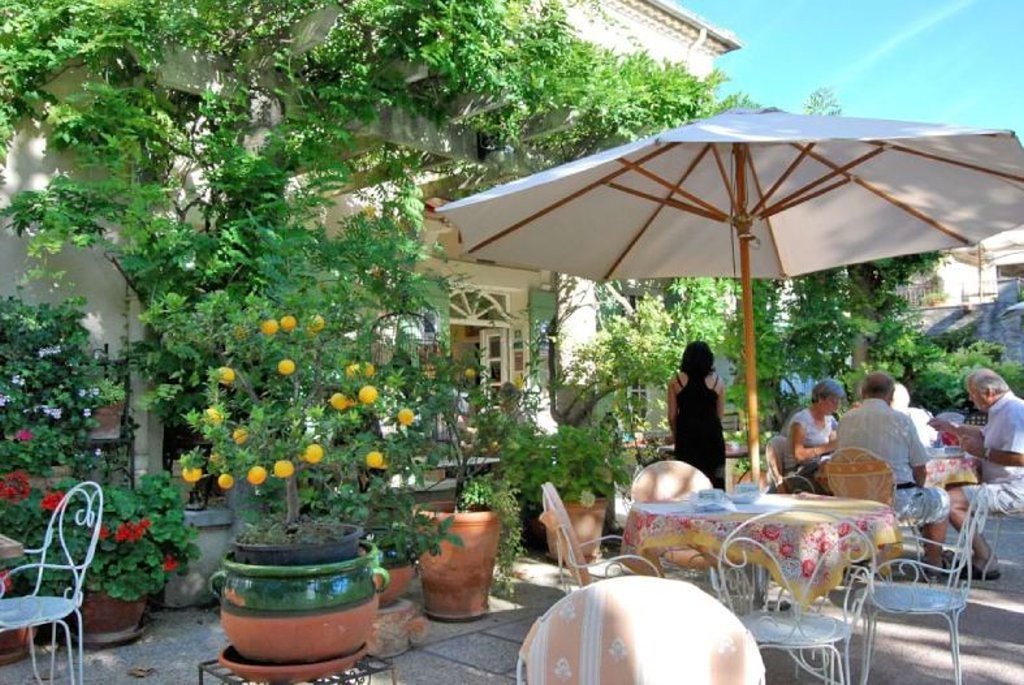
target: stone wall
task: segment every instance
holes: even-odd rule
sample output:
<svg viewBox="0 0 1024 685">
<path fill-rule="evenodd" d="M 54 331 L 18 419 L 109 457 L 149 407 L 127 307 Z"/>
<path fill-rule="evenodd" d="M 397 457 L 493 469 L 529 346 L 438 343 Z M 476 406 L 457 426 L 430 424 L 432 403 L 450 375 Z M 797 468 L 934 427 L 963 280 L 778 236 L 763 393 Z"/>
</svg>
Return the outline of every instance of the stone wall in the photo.
<svg viewBox="0 0 1024 685">
<path fill-rule="evenodd" d="M 923 308 L 919 310 L 923 331 L 928 335 L 936 335 L 949 331 L 955 331 L 970 326 L 974 327 L 976 339 L 1000 343 L 1005 347 L 1007 359 L 1024 363 L 1024 331 L 1022 331 L 1022 316 L 1016 314 L 1004 315 L 1006 309 L 1020 301 L 1020 287 L 1017 279 L 1003 279 L 998 282 L 998 295 L 996 301 L 983 304 Z"/>
</svg>

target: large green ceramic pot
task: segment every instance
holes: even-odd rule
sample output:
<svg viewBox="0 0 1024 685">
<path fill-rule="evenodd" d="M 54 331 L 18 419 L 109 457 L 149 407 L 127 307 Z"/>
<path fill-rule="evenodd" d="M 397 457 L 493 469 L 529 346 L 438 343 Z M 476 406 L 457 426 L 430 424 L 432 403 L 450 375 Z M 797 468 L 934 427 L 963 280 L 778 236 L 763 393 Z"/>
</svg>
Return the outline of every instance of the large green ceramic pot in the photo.
<svg viewBox="0 0 1024 685">
<path fill-rule="evenodd" d="M 221 624 L 237 652 L 248 660 L 273 663 L 311 663 L 345 656 L 358 650 L 367 640 L 378 606 L 377 593 L 388 586 L 388 573 L 380 564 L 377 549 L 369 543 L 361 543 L 361 555 L 345 562 L 299 566 L 266 566 L 239 563 L 228 557 L 210 580 L 211 590 L 221 598 Z"/>
</svg>

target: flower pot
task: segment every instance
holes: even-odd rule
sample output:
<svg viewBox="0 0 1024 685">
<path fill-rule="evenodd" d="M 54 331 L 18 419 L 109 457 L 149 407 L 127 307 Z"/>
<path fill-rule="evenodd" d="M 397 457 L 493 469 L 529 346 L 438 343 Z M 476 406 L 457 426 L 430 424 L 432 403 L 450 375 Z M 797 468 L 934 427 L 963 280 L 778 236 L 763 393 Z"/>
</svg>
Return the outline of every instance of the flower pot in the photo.
<svg viewBox="0 0 1024 685">
<path fill-rule="evenodd" d="M 578 502 L 565 502 L 565 508 L 576 535 L 581 544 L 587 564 L 593 561 L 600 556 L 600 547 L 598 543 L 584 544 L 590 541 L 594 541 L 601 537 L 603 533 L 607 499 L 599 498 L 590 506 L 585 506 Z M 558 557 L 556 532 L 552 529 L 547 529 L 548 558 L 557 561 Z"/>
<path fill-rule="evenodd" d="M 103 406 L 96 409 L 93 418 L 99 423 L 90 433 L 90 438 L 94 440 L 101 440 L 116 439 L 120 437 L 121 431 L 122 416 L 124 411 L 125 402 L 121 401 L 113 404 Z"/>
<path fill-rule="evenodd" d="M 449 518 L 455 518 L 449 531 L 463 541 L 462 548 L 447 542 L 441 542 L 441 552 L 437 555 L 425 554 L 420 557 L 421 578 L 423 589 L 425 613 L 432 618 L 444 621 L 465 621 L 478 619 L 487 614 L 489 593 L 492 582 L 501 529 L 500 520 L 495 512 L 475 512 L 453 513 L 453 505 L 437 505 L 431 513 L 439 522 Z"/>
<path fill-rule="evenodd" d="M 35 630 L 34 628 L 18 628 L 0 632 L 0 666 L 13 663 L 25 658 L 28 654 L 30 642 L 33 637 Z"/>
<path fill-rule="evenodd" d="M 301 545 L 273 545 L 233 543 L 233 561 L 243 564 L 277 566 L 288 566 L 338 563 L 356 558 L 359 554 L 359 542 L 364 530 L 356 525 L 343 524 L 338 539 L 328 543 Z"/>
<path fill-rule="evenodd" d="M 138 639 L 143 633 L 141 624 L 147 599 L 143 597 L 135 600 L 125 600 L 113 598 L 102 592 L 88 592 L 84 595 L 81 611 L 84 628 L 83 644 L 88 647 L 103 647 L 124 644 Z"/>
<path fill-rule="evenodd" d="M 378 607 L 376 577 L 382 577 L 381 589 L 386 589 L 388 574 L 379 564 L 376 548 L 363 542 L 362 555 L 340 563 L 284 566 L 243 564 L 228 558 L 210 580 L 211 590 L 221 598 L 221 624 L 235 650 L 246 660 L 267 663 L 291 664 L 320 662 L 349 655 L 357 651 L 367 640 Z"/>
</svg>

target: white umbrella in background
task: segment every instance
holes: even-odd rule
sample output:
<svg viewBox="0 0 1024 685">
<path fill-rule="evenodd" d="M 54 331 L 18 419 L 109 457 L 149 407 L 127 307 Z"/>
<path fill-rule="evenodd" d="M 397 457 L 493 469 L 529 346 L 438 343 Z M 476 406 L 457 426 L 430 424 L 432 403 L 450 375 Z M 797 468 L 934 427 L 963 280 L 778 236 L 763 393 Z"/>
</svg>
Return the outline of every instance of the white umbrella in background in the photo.
<svg viewBox="0 0 1024 685">
<path fill-rule="evenodd" d="M 776 110 L 734 110 L 535 174 L 439 208 L 459 228 L 465 254 L 498 263 L 558 271 L 595 280 L 689 276 L 740 276 L 742 292 L 750 455 L 756 478 L 759 467 L 757 394 L 751 277 L 780 278 L 887 257 L 965 246 L 1020 225 L 1024 216 L 1024 150 L 1012 132 L 860 118 L 794 115 Z"/>
</svg>

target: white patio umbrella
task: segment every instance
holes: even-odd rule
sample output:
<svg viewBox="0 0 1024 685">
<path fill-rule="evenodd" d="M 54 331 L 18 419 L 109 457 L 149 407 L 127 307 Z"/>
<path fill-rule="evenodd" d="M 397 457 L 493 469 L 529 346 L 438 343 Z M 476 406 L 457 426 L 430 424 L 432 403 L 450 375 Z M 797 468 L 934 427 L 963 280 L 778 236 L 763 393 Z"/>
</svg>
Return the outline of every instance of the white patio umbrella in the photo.
<svg viewBox="0 0 1024 685">
<path fill-rule="evenodd" d="M 750 453 L 755 474 L 759 466 L 756 379 L 751 277 L 780 278 L 881 258 L 964 246 L 1021 224 L 1024 219 L 1024 150 L 1012 132 L 859 118 L 798 115 L 771 110 L 734 110 L 529 176 L 444 206 L 438 210 L 458 227 L 466 254 L 498 263 L 553 270 L 595 280 L 689 276 L 740 276 L 742 292 Z"/>
</svg>

